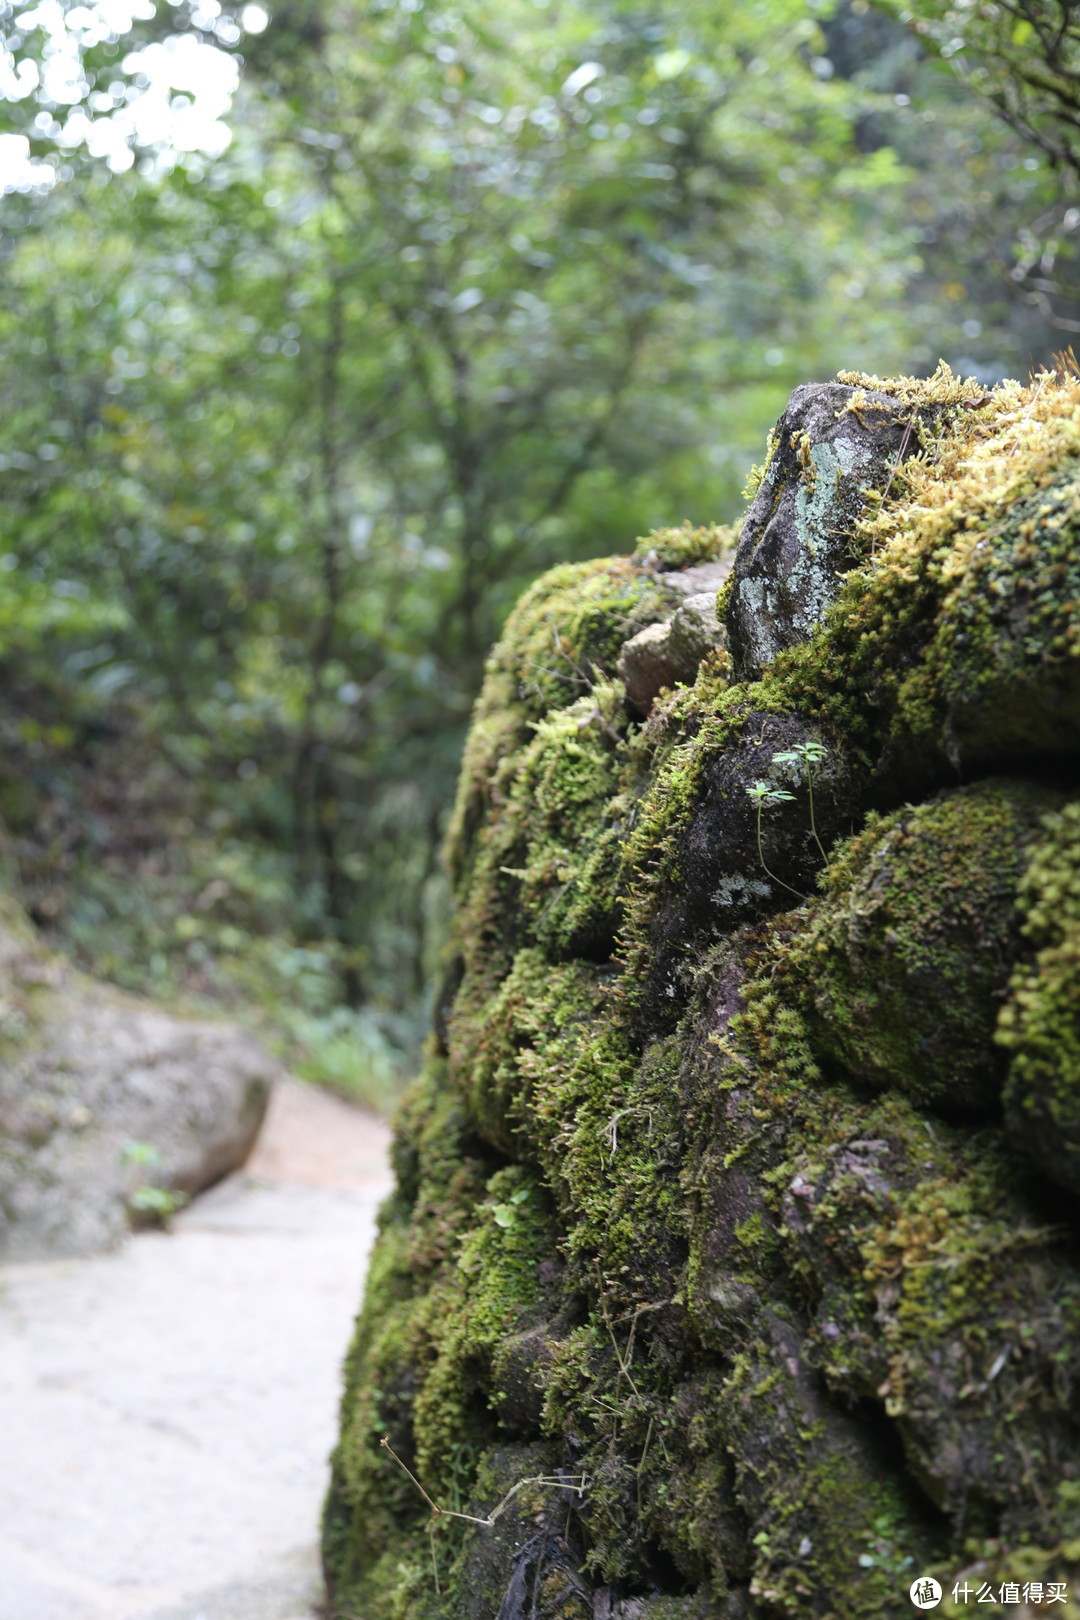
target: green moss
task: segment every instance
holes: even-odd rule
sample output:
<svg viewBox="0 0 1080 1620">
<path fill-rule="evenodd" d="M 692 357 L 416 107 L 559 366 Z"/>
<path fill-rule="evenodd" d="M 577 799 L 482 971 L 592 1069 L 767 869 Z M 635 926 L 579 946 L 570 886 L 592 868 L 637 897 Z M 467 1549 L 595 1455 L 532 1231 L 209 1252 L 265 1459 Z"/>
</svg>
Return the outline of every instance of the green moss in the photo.
<svg viewBox="0 0 1080 1620">
<path fill-rule="evenodd" d="M 763 461 L 759 464 L 753 464 L 749 470 L 742 494 L 748 505 L 752 502 L 767 475 L 776 450 L 777 435 L 775 427 L 768 432 Z"/>
<path fill-rule="evenodd" d="M 928 1133 L 924 1118 L 892 1098 L 870 1112 L 853 1107 L 832 1122 L 832 1142 L 794 1157 L 784 1168 L 786 1225 L 816 1302 L 815 1357 L 834 1387 L 851 1396 L 876 1396 L 900 1429 L 917 1479 L 942 1508 L 961 1511 L 969 1528 L 983 1519 L 1014 1540 L 1046 1525 L 1045 1500 L 1063 1473 L 1076 1474 L 1076 1435 L 1070 1397 L 1080 1365 L 1074 1341 L 1080 1309 L 1080 1282 L 1056 1231 L 1039 1222 L 1031 1207 L 1022 1169 L 996 1132 L 979 1137 L 940 1125 Z"/>
<path fill-rule="evenodd" d="M 492 1175 L 453 1260 L 423 1292 L 410 1291 L 409 1241 L 401 1231 L 383 1232 L 370 1275 L 366 1307 L 350 1356 L 351 1369 L 361 1360 L 369 1377 L 357 1384 L 347 1376 L 346 1399 L 351 1414 L 335 1459 L 336 1500 L 346 1503 L 351 1535 L 342 1536 L 340 1514 L 331 1534 L 334 1575 L 345 1587 L 360 1570 L 368 1598 L 380 1601 L 400 1584 L 398 1563 L 422 1573 L 422 1586 L 400 1611 L 411 1618 L 425 1613 L 431 1567 L 425 1527 L 429 1514 L 417 1490 L 378 1443 L 384 1433 L 441 1506 L 464 1510 L 478 1491 L 476 1472 L 484 1440 L 496 1434 L 491 1373 L 493 1350 L 535 1301 L 537 1264 L 551 1246 L 549 1215 L 541 1190 L 515 1167 Z"/>
<path fill-rule="evenodd" d="M 673 570 L 716 560 L 738 542 L 738 525 L 694 527 L 688 522 L 679 527 L 655 530 L 638 540 L 633 555 L 636 560 L 660 569 Z"/>
<path fill-rule="evenodd" d="M 858 564 L 815 634 L 742 687 L 706 663 L 693 686 L 663 695 L 639 725 L 614 674 L 622 641 L 673 606 L 663 571 L 707 561 L 732 540 L 723 530 L 661 530 L 634 557 L 552 571 L 522 600 L 490 662 L 469 745 L 451 840 L 459 972 L 444 1045 L 404 1104 L 394 1152 L 399 1187 L 387 1206 L 353 1346 L 323 1540 L 337 1608 L 405 1620 L 494 1620 L 513 1575 L 566 1620 L 589 1614 L 594 1588 L 686 1620 L 892 1617 L 913 1572 L 1055 1572 L 1076 1563 L 1080 1490 L 1080 1275 L 1028 1163 L 1080 1191 L 1060 1166 L 1080 1162 L 1080 1035 L 1074 997 L 1080 958 L 1080 815 L 1047 783 L 1080 740 L 1076 457 L 1080 447 L 1080 383 L 1006 385 L 991 397 L 945 374 L 879 385 L 922 414 L 921 446 L 860 531 Z M 500 1532 L 439 1529 L 443 1593 L 434 1594 L 423 1500 L 378 1446 L 383 1433 L 439 1500 L 485 1511 L 527 1472 L 585 1473 L 584 1502 L 529 1489 Z M 746 787 L 808 737 L 827 750 L 814 784 L 819 850 L 801 777 L 763 827 L 763 859 L 799 892 L 785 893 L 763 873 Z M 955 787 L 957 767 L 993 778 Z M 526 1545 L 547 1549 L 525 1571 Z"/>
<path fill-rule="evenodd" d="M 601 960 L 610 955 L 618 914 L 615 880 L 620 842 L 632 796 L 627 781 L 628 725 L 620 688 L 603 683 L 588 696 L 532 724 L 532 736 L 501 772 L 500 802 L 475 837 L 468 882 L 462 884 L 456 933 L 465 962 L 500 970 L 519 943 L 538 942 L 556 959 L 582 954 Z"/>
<path fill-rule="evenodd" d="M 451 869 L 457 879 L 464 875 L 472 840 L 488 812 L 501 804 L 505 770 L 514 768 L 516 750 L 527 740 L 529 724 L 590 694 L 596 684 L 612 678 L 622 644 L 642 626 L 666 617 L 666 598 L 649 573 L 621 557 L 559 567 L 544 575 L 523 597 L 508 620 L 502 637 L 490 657 L 467 744 L 447 846 Z"/>
<path fill-rule="evenodd" d="M 779 659 L 770 677 L 795 703 L 812 704 L 846 731 L 906 762 L 941 750 L 947 758 L 982 765 L 996 759 L 1061 755 L 1077 745 L 1080 639 L 1075 458 L 1080 447 L 1076 383 L 1047 388 L 1045 380 L 1031 391 L 1003 388 L 981 412 L 958 411 L 932 453 L 905 463 L 905 495 L 863 526 L 869 557 L 853 574 L 813 641 Z"/>
<path fill-rule="evenodd" d="M 665 712 L 652 776 L 624 854 L 622 884 L 627 897 L 622 939 L 624 955 L 636 978 L 652 949 L 652 921 L 683 880 L 685 835 L 706 794 L 712 760 L 746 746 L 761 731 L 763 716 L 787 716 L 823 739 L 845 767 L 850 818 L 857 822 L 872 803 L 896 802 L 952 778 L 957 765 L 1044 768 L 1049 760 L 1071 758 L 1080 744 L 1080 568 L 1074 462 L 1080 450 L 1080 414 L 1077 385 L 1002 393 L 980 412 L 962 408 L 974 390 L 944 374 L 899 396 L 946 407 L 947 424 L 933 452 L 905 464 L 905 491 L 864 526 L 865 562 L 853 571 L 809 641 L 780 655 L 756 683 L 714 691 L 700 683 Z M 760 910 L 773 910 L 778 901 L 765 893 Z"/>
<path fill-rule="evenodd" d="M 761 718 L 751 707 L 745 688 L 699 680 L 695 687 L 678 692 L 656 717 L 653 731 L 655 754 L 647 788 L 641 796 L 633 826 L 623 846 L 619 882 L 624 918 L 619 947 L 633 991 L 638 986 L 651 950 L 650 928 L 659 900 L 682 880 L 680 839 L 701 799 L 703 778 L 710 761 L 735 749 L 750 730 L 751 716 Z"/>
<path fill-rule="evenodd" d="M 924 1102 L 971 1108 L 993 1103 L 1003 1080 L 993 1047 L 995 1019 L 1020 944 L 1014 902 L 1027 851 L 1057 794 L 1031 783 L 1000 781 L 944 794 L 915 809 L 870 819 L 857 837 L 837 852 L 823 875 L 824 895 L 785 939 L 780 970 L 785 988 L 803 1012 L 818 1060 L 834 1063 L 875 1089 L 895 1087 Z"/>
<path fill-rule="evenodd" d="M 1080 740 L 1080 565 L 1080 480 L 1068 472 L 1049 486 L 1019 502 L 974 542 L 961 537 L 942 567 L 943 600 L 922 667 L 912 672 L 900 692 L 900 711 L 913 716 L 912 730 L 923 712 L 944 707 L 949 749 L 973 764 L 1018 754 L 1034 757 L 1059 755 Z"/>
<path fill-rule="evenodd" d="M 997 1039 L 1010 1055 L 1006 1105 L 1014 1139 L 1057 1182 L 1075 1192 L 1080 1190 L 1080 1001 L 1076 992 L 1080 979 L 1080 804 L 1074 802 L 1047 818 L 1044 839 L 1034 848 L 1019 891 L 1025 935 L 1035 949 L 1034 960 L 1025 961 L 1014 974 L 1011 998 L 1000 1014 Z"/>
<path fill-rule="evenodd" d="M 465 1095 L 480 1129 L 504 1151 L 538 1152 L 555 1182 L 566 1146 L 556 1134 L 564 1118 L 566 1081 L 587 1043 L 603 1008 L 604 978 L 594 969 L 580 962 L 554 966 L 536 948 L 519 951 L 508 974 L 493 992 L 483 976 L 467 977 L 456 1000 L 449 1031 L 452 1074 Z"/>
<path fill-rule="evenodd" d="M 1026 1536 L 1020 1539 L 970 1537 L 965 1545 L 962 1563 L 945 1564 L 934 1571 L 946 1591 L 941 1612 L 955 1620 L 976 1600 L 976 1590 L 988 1584 L 995 1594 L 1007 1583 L 1018 1584 L 1022 1592 L 1029 1584 L 1042 1583 L 1044 1602 L 1049 1596 L 1049 1582 L 1058 1583 L 1059 1591 L 1052 1604 L 1056 1613 L 1059 1604 L 1063 1620 L 1071 1620 L 1076 1608 L 1077 1581 L 1080 1576 L 1080 1486 L 1075 1479 L 1066 1479 L 1057 1486 L 1046 1502 L 1046 1537 L 1038 1541 Z M 1005 1605 L 987 1604 L 988 1614 L 1016 1614 L 1015 1605 L 1010 1601 Z M 956 1600 L 952 1597 L 954 1585 L 960 1587 Z M 1060 1586 L 1065 1585 L 1064 1603 Z"/>
<path fill-rule="evenodd" d="M 370 1266 L 365 1301 L 347 1359 L 342 1433 L 334 1461 L 334 1484 L 327 1521 L 327 1560 L 331 1578 L 345 1591 L 359 1578 L 372 1602 L 409 1620 L 420 1620 L 428 1600 L 430 1557 L 423 1528 L 428 1514 L 414 1487 L 378 1446 L 384 1434 L 410 1465 L 423 1471 L 429 1490 L 459 1491 L 480 1448 L 461 1418 L 474 1388 L 482 1388 L 484 1357 L 489 1361 L 493 1323 L 520 1310 L 522 1248 L 542 1220 L 539 1198 L 507 1239 L 495 1222 L 495 1207 L 518 1189 L 505 1187 L 477 1151 L 464 1111 L 434 1063 L 408 1095 L 398 1127 L 399 1190 L 384 1209 Z M 459 1263 L 486 1240 L 492 1252 L 488 1277 L 475 1286 Z M 398 1566 L 418 1572 L 415 1602 L 410 1581 L 398 1573 Z M 476 1340 L 477 1367 L 468 1365 L 470 1331 Z"/>
<path fill-rule="evenodd" d="M 494 1349 L 535 1301 L 538 1265 L 551 1246 L 550 1215 L 541 1187 L 516 1165 L 497 1172 L 490 1179 L 458 1251 L 454 1265 L 428 1297 L 424 1323 L 431 1356 L 411 1407 L 418 1472 L 432 1492 L 452 1491 L 461 1465 L 457 1450 L 473 1428 L 483 1432 L 484 1422 L 472 1407 L 491 1407 L 491 1365 Z"/>
<path fill-rule="evenodd" d="M 474 1505 L 477 1512 L 488 1513 L 512 1491 L 516 1493 L 494 1526 L 448 1526 L 440 1540 L 453 1557 L 448 1584 L 455 1606 L 452 1612 L 462 1620 L 480 1620 L 497 1612 L 515 1571 L 526 1586 L 541 1591 L 552 1620 L 591 1620 L 591 1606 L 584 1605 L 574 1567 L 581 1557 L 566 1541 L 567 1495 L 541 1485 L 521 1483 L 541 1475 L 551 1476 L 553 1461 L 550 1447 L 534 1443 L 492 1446 L 482 1455 L 477 1472 Z"/>
</svg>

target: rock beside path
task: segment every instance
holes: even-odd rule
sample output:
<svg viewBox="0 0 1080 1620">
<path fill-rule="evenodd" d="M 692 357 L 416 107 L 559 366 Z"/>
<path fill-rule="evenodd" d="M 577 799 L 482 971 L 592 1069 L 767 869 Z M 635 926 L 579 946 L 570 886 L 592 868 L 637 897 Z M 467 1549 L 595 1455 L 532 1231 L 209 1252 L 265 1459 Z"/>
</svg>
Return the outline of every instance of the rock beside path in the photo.
<svg viewBox="0 0 1080 1620">
<path fill-rule="evenodd" d="M 0 1259 L 21 1260 L 92 1254 L 116 1244 L 142 1209 L 151 1215 L 208 1187 L 245 1161 L 259 1128 L 279 1067 L 254 1038 L 232 1026 L 186 1019 L 79 974 L 47 950 L 9 899 L 0 908 Z"/>
<path fill-rule="evenodd" d="M 854 377 L 796 390 L 777 427 L 717 612 L 727 648 L 660 670 L 680 612 L 707 593 L 691 572 L 731 551 L 728 532 L 661 530 L 626 556 L 558 569 L 536 582 L 508 619 L 475 711 L 450 838 L 453 959 L 423 1070 L 402 1104 L 393 1156 L 398 1190 L 387 1204 L 350 1353 L 323 1547 L 333 1610 L 382 1620 L 896 1620 L 917 1577 L 1027 1616 L 1026 1590 L 1080 1616 L 1080 1272 L 1076 1243 L 1080 1156 L 1080 380 L 1065 373 L 985 391 L 942 368 L 927 380 Z M 379 1443 L 384 1436 L 431 1500 L 473 1517 L 437 1523 L 444 1579 L 432 1591 L 429 1507 Z"/>
</svg>

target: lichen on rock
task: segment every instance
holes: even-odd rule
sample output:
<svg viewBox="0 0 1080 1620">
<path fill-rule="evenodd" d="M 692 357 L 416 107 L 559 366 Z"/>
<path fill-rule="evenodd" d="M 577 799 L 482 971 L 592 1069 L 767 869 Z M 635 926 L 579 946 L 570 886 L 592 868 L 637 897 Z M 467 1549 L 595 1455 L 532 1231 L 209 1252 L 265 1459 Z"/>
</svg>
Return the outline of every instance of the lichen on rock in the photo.
<svg viewBox="0 0 1080 1620">
<path fill-rule="evenodd" d="M 466 755 L 450 846 L 457 910 L 437 1037 L 397 1124 L 398 1187 L 387 1207 L 352 1348 L 323 1538 L 328 1582 L 338 1611 L 401 1620 L 521 1620 L 541 1614 L 636 1620 L 892 1620 L 916 1573 L 989 1582 L 1075 1580 L 1080 1573 L 1080 1426 L 1076 1419 L 1080 1275 L 1071 1238 L 1080 1188 L 1080 805 L 1079 382 L 1065 375 L 985 391 L 942 370 L 927 381 L 850 376 L 795 396 L 780 426 L 718 608 L 732 658 L 708 636 L 636 691 L 635 640 L 666 655 L 692 602 L 720 586 L 731 534 L 685 527 L 647 537 L 631 557 L 554 570 L 523 597 L 491 659 Z M 481 1518 L 526 1479 L 495 1526 L 437 1517 L 378 1442 L 383 1435 L 439 1505 Z"/>
</svg>

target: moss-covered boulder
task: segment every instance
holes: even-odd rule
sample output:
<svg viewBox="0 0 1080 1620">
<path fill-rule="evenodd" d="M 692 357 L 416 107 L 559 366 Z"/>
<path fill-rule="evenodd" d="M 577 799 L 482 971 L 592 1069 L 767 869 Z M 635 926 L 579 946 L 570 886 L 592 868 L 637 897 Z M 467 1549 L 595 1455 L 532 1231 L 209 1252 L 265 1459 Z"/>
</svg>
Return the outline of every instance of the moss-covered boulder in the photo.
<svg viewBox="0 0 1080 1620">
<path fill-rule="evenodd" d="M 1006 1061 L 993 1042 L 1012 968 L 1024 951 L 1016 893 L 1045 817 L 1059 806 L 1061 793 L 1022 778 L 991 778 L 884 817 L 873 815 L 823 872 L 824 899 L 810 903 L 785 937 L 777 973 L 807 1020 L 808 1038 L 819 1060 L 872 1089 L 903 1092 L 946 1113 L 987 1112 L 1000 1094 Z"/>
<path fill-rule="evenodd" d="M 1045 837 L 1033 852 L 1023 877 L 1019 898 L 1025 936 L 1036 952 L 1022 959 L 1013 976 L 1011 996 L 998 1021 L 997 1039 L 1011 1056 L 1006 1097 L 1006 1119 L 1013 1139 L 1053 1181 L 1075 1194 L 1080 1194 L 1080 803 L 1075 800 L 1045 821 Z"/>
<path fill-rule="evenodd" d="M 723 576 L 734 538 L 723 530 L 664 530 L 627 558 L 556 570 L 527 593 L 492 656 L 466 756 L 450 848 L 458 908 L 436 1037 L 397 1124 L 397 1170 L 352 1347 L 323 1539 L 335 1611 L 365 1620 L 598 1620 L 893 1620 L 917 1575 L 971 1589 L 986 1612 L 1018 1612 L 1022 1594 L 1080 1577 L 1080 1267 L 1074 1241 L 1080 1180 L 1080 484 L 1080 383 L 1065 376 L 985 392 L 942 371 L 928 381 L 852 377 L 794 399 L 757 497 L 716 610 L 727 634 L 636 697 L 626 694 L 644 641 L 659 648 L 708 567 Z M 812 599 L 798 587 L 810 565 L 822 576 Z"/>
</svg>

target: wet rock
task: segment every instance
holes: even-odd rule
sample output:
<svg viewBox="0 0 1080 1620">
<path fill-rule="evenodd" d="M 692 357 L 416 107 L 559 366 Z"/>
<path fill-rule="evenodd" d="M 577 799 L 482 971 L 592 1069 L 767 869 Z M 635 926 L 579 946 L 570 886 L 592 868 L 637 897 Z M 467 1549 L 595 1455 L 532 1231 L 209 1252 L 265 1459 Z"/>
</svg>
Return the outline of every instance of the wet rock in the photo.
<svg viewBox="0 0 1080 1620">
<path fill-rule="evenodd" d="M 184 1019 L 72 971 L 46 953 L 9 901 L 0 920 L 0 961 L 5 1059 L 0 1075 L 0 1257 L 11 1260 L 89 1254 L 113 1245 L 129 1228 L 133 1215 L 155 1216 L 219 1180 L 245 1160 L 261 1122 L 278 1067 L 256 1040 L 234 1027 Z"/>
</svg>

